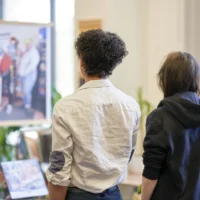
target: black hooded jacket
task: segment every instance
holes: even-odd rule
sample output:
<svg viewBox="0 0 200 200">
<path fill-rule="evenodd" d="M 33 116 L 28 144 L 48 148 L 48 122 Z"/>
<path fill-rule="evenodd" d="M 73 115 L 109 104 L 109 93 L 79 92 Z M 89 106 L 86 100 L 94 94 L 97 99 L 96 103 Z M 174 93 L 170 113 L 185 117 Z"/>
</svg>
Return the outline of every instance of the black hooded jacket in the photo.
<svg viewBox="0 0 200 200">
<path fill-rule="evenodd" d="M 190 92 L 185 92 L 183 93 L 174 95 L 174 96 L 166 98 L 160 102 L 157 109 L 155 110 L 148 116 L 146 126 L 146 136 L 144 142 L 144 150 L 143 159 L 145 168 L 144 169 L 143 176 L 149 179 L 158 180 L 158 182 L 152 197 L 152 200 L 200 200 L 200 103 L 199 98 L 196 93 Z"/>
</svg>

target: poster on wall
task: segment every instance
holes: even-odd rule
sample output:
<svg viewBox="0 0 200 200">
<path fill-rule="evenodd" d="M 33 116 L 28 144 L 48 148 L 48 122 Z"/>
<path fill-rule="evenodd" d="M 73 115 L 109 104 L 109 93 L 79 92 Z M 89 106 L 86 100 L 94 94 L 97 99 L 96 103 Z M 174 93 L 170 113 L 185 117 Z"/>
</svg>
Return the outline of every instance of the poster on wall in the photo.
<svg viewBox="0 0 200 200">
<path fill-rule="evenodd" d="M 26 124 L 38 122 L 42 120 L 46 121 L 46 120 L 50 119 L 51 109 L 51 88 L 50 75 L 51 65 L 50 60 L 51 56 L 50 54 L 51 50 L 50 41 L 50 25 L 25 23 L 14 23 L 2 21 L 0 23 L 0 124 Z"/>
<path fill-rule="evenodd" d="M 78 30 L 79 35 L 82 31 L 83 32 L 93 29 L 93 30 L 96 29 L 102 29 L 102 20 L 100 19 L 91 19 L 87 20 L 81 20 L 77 23 L 79 23 L 78 26 L 79 32 Z M 80 71 L 78 75 L 79 79 L 79 81 L 78 79 L 79 83 L 78 86 L 82 86 L 84 83 L 84 79 Z"/>
</svg>

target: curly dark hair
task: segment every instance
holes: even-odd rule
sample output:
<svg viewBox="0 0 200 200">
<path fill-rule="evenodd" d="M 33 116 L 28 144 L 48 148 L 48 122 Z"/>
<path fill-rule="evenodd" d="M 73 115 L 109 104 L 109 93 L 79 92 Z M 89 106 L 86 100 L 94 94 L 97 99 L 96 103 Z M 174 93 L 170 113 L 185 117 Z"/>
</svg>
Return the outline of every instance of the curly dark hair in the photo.
<svg viewBox="0 0 200 200">
<path fill-rule="evenodd" d="M 75 43 L 75 46 L 78 57 L 81 58 L 84 64 L 86 74 L 89 76 L 97 76 L 101 78 L 103 78 L 107 77 L 112 74 L 113 71 L 117 65 L 121 63 L 123 59 L 128 53 L 124 42 L 117 34 L 109 32 L 106 32 L 100 29 L 96 30 L 91 30 L 84 32 L 81 33 Z"/>
</svg>

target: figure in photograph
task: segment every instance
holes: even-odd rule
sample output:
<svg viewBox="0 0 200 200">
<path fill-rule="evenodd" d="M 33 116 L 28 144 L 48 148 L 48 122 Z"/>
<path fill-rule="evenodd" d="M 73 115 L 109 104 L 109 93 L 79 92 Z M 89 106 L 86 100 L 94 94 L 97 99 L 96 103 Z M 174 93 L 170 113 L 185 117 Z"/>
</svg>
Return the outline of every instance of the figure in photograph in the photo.
<svg viewBox="0 0 200 200">
<path fill-rule="evenodd" d="M 12 64 L 12 60 L 10 56 L 6 53 L 5 53 L 3 48 L 1 46 L 0 49 L 0 73 L 2 80 L 1 88 L 2 94 L 2 100 L 0 108 L 0 112 L 6 109 L 7 114 L 10 114 L 12 111 L 12 106 L 11 104 L 12 96 L 10 88 L 11 86 L 11 82 Z"/>
<path fill-rule="evenodd" d="M 23 95 L 24 107 L 29 110 L 31 109 L 32 105 L 32 91 L 37 79 L 37 68 L 40 61 L 40 56 L 38 51 L 36 47 L 33 43 L 33 40 L 29 39 L 27 39 L 25 43 L 25 51 L 22 57 L 21 58 L 19 66 L 18 73 L 20 77 L 22 87 Z"/>
<path fill-rule="evenodd" d="M 13 61 L 17 61 L 15 62 L 19 61 L 19 59 L 21 55 L 21 50 L 19 48 L 19 42 L 17 38 L 15 37 L 11 37 L 10 40 L 10 42 L 8 46 L 8 53 L 10 57 L 11 57 Z"/>
<path fill-rule="evenodd" d="M 11 90 L 13 98 L 13 102 L 16 106 L 16 99 L 20 97 L 22 97 L 22 91 L 20 85 L 20 78 L 18 74 L 17 75 L 17 71 L 19 64 L 20 59 L 22 55 L 22 52 L 20 48 L 19 47 L 19 40 L 15 37 L 11 37 L 9 42 L 8 49 L 8 55 L 11 57 L 13 65 L 13 72 L 11 78 L 12 79 L 11 84 Z"/>
</svg>

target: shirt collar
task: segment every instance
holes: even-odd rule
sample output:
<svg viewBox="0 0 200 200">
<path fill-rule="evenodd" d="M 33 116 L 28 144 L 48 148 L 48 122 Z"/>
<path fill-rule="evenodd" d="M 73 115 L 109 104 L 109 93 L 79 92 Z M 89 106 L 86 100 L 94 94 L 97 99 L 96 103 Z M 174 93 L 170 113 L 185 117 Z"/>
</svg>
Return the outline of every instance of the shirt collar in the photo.
<svg viewBox="0 0 200 200">
<path fill-rule="evenodd" d="M 92 80 L 87 82 L 83 85 L 76 91 L 78 91 L 90 88 L 97 88 L 108 87 L 112 87 L 113 85 L 110 81 L 109 79 L 101 79 L 99 80 Z"/>
</svg>

